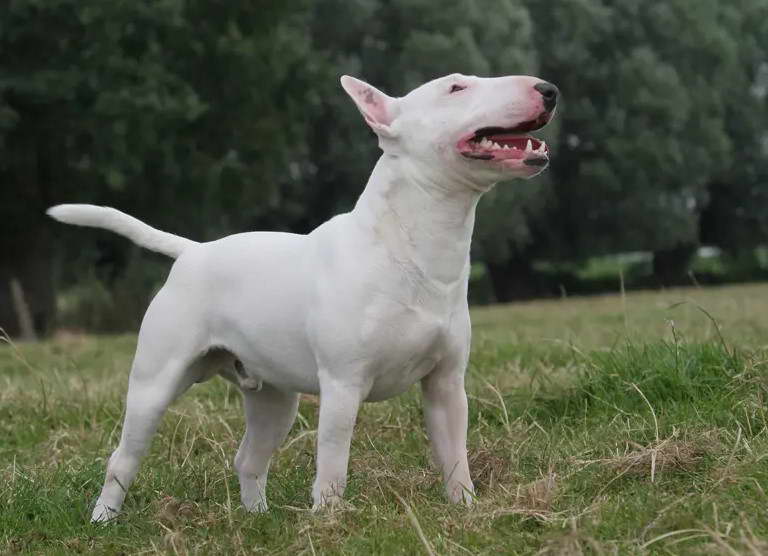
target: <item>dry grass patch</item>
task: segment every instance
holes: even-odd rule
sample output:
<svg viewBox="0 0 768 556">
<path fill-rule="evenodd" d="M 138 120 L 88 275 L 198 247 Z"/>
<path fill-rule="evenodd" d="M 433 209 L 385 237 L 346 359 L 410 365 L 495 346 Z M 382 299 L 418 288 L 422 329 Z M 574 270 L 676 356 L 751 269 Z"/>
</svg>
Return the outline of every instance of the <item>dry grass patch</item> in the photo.
<svg viewBox="0 0 768 556">
<path fill-rule="evenodd" d="M 665 439 L 653 442 L 645 446 L 629 441 L 625 443 L 623 452 L 609 458 L 600 459 L 595 461 L 612 470 L 618 472 L 620 476 L 631 474 L 635 476 L 649 477 L 653 483 L 659 475 L 665 472 L 676 471 L 690 471 L 696 468 L 704 456 L 713 452 L 712 448 L 708 448 L 699 440 L 684 440 L 671 436 Z"/>
<path fill-rule="evenodd" d="M 177 529 L 189 526 L 191 522 L 199 523 L 204 516 L 198 505 L 188 501 L 180 500 L 172 496 L 166 495 L 161 498 L 152 502 L 150 513 L 155 521 L 168 529 Z"/>
<path fill-rule="evenodd" d="M 508 454 L 502 455 L 499 453 L 498 448 L 477 447 L 470 450 L 469 455 L 469 465 L 474 484 L 478 491 L 492 491 L 498 483 L 509 483 L 509 481 L 514 475 L 512 468 L 512 462 Z"/>
<path fill-rule="evenodd" d="M 519 516 L 524 519 L 530 519 L 543 524 L 567 519 L 567 513 L 554 511 L 554 505 L 560 493 L 560 486 L 557 474 L 551 469 L 542 473 L 539 479 L 524 484 L 520 484 L 513 490 L 507 488 L 500 484 L 498 488 L 493 491 L 482 493 L 478 499 L 472 512 L 466 517 L 475 525 L 484 524 L 488 526 L 496 519 L 506 516 Z"/>
<path fill-rule="evenodd" d="M 576 519 L 570 521 L 570 530 L 565 534 L 551 538 L 545 541 L 541 549 L 537 552 L 537 556 L 575 556 L 596 555 L 600 556 L 609 554 L 614 555 L 620 554 L 616 546 L 608 547 L 593 537 L 585 534 L 578 529 Z"/>
<path fill-rule="evenodd" d="M 515 499 L 515 512 L 545 521 L 551 517 L 553 504 L 558 494 L 558 486 L 559 486 L 557 474 L 550 470 L 538 480 L 517 487 Z"/>
</svg>

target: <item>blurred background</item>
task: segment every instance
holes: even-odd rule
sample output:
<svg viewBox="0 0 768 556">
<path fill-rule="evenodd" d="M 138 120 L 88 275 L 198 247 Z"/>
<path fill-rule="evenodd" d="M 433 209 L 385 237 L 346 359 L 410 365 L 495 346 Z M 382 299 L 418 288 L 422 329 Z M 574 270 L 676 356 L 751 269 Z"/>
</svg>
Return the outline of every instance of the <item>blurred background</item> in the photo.
<svg viewBox="0 0 768 556">
<path fill-rule="evenodd" d="M 115 206 L 159 228 L 202 241 L 246 230 L 278 230 L 306 233 L 332 215 L 352 208 L 378 155 L 376 141 L 340 87 L 338 76 L 351 73 L 398 97 L 428 79 L 454 72 L 479 75 L 534 74 L 557 84 L 564 95 L 554 122 L 543 133 L 554 155 L 549 170 L 534 180 L 500 184 L 478 206 L 470 300 L 476 304 L 630 289 L 768 279 L 768 2 L 764 0 L 466 0 L 446 3 L 427 0 L 250 0 L 246 1 L 200 0 L 7 0 L 0 5 L 0 326 L 12 336 L 43 335 L 59 328 L 104 332 L 136 329 L 148 301 L 167 275 L 171 261 L 141 250 L 113 233 L 58 225 L 43 214 L 48 206 L 67 201 Z"/>
</svg>

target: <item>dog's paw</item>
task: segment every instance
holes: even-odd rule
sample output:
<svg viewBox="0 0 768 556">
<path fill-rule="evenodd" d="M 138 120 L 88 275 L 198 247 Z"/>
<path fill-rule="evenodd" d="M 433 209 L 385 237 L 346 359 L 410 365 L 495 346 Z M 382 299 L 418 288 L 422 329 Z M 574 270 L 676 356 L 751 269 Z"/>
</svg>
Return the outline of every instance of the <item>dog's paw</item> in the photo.
<svg viewBox="0 0 768 556">
<path fill-rule="evenodd" d="M 336 497 L 326 498 L 320 501 L 314 502 L 312 508 L 312 512 L 315 513 L 334 508 L 339 507 L 341 503 L 341 499 Z"/>
<path fill-rule="evenodd" d="M 91 516 L 91 523 L 105 523 L 117 517 L 119 513 L 119 510 L 97 501 Z"/>
<path fill-rule="evenodd" d="M 338 497 L 333 497 L 320 502 L 314 503 L 312 507 L 312 513 L 331 512 L 353 510 L 354 506 L 350 502 Z"/>
<path fill-rule="evenodd" d="M 467 507 L 470 507 L 474 505 L 476 497 L 474 491 L 464 490 L 462 493 L 461 503 Z"/>
<path fill-rule="evenodd" d="M 252 499 L 247 499 L 243 498 L 242 503 L 245 510 L 250 513 L 264 513 L 268 511 L 268 505 L 265 499 L 260 497 Z"/>
<path fill-rule="evenodd" d="M 317 477 L 312 490 L 312 496 L 313 502 L 312 511 L 317 512 L 323 509 L 335 507 L 341 503 L 343 494 L 345 489 L 345 481 L 341 480 L 331 481 L 321 481 Z"/>
<path fill-rule="evenodd" d="M 268 511 L 268 507 L 265 490 L 266 482 L 265 478 L 255 479 L 244 474 L 240 474 L 240 499 L 245 510 L 251 513 L 262 513 Z"/>
<path fill-rule="evenodd" d="M 460 484 L 453 485 L 446 489 L 446 495 L 450 501 L 456 504 L 461 504 L 470 508 L 474 503 L 476 498 L 473 485 L 471 483 L 467 486 Z"/>
<path fill-rule="evenodd" d="M 315 498 L 312 508 L 312 512 L 314 513 L 331 510 L 348 510 L 353 508 L 352 504 L 344 499 L 340 494 L 333 492 L 327 492 L 313 498 Z"/>
</svg>

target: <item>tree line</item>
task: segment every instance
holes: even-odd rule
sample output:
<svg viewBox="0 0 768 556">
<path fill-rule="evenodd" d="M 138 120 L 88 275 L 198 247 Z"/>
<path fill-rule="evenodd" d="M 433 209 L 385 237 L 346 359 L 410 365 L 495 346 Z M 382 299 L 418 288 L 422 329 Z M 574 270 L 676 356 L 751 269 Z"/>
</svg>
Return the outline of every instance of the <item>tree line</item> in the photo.
<svg viewBox="0 0 768 556">
<path fill-rule="evenodd" d="M 377 156 L 376 143 L 337 83 L 343 73 L 359 76 L 392 95 L 401 95 L 426 80 L 453 72 L 481 75 L 533 74 L 558 84 L 564 97 L 556 120 L 543 134 L 554 154 L 550 170 L 535 180 L 499 184 L 479 205 L 473 255 L 492 300 L 552 294 L 557 282 L 541 273 L 542 265 L 568 269 L 598 255 L 636 251 L 652 252 L 654 283 L 669 284 L 681 280 L 698 245 L 717 246 L 734 257 L 749 257 L 768 235 L 768 4 L 763 0 L 673 0 L 652 3 L 639 0 L 470 0 L 446 4 L 423 0 L 320 0 L 224 2 L 181 0 L 103 2 L 99 0 L 12 0 L 0 6 L 0 325 L 13 334 L 18 328 L 18 304 L 10 284 L 19 283 L 38 332 L 52 327 L 56 304 L 93 328 L 118 329 L 134 325 L 169 265 L 107 233 L 63 228 L 45 218 L 43 209 L 58 202 L 87 202 L 116 206 L 158 227 L 201 241 L 240 231 L 266 229 L 306 233 L 335 213 L 349 209 L 361 190 Z"/>
</svg>

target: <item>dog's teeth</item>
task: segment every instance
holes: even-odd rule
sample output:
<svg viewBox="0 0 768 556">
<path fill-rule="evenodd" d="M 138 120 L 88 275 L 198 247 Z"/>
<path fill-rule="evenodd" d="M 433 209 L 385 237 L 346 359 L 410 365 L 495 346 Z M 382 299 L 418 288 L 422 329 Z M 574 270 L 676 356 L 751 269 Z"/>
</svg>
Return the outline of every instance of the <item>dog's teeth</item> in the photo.
<svg viewBox="0 0 768 556">
<path fill-rule="evenodd" d="M 483 139 L 480 144 L 483 147 L 488 147 L 492 144 L 491 143 L 487 138 L 483 138 Z"/>
<path fill-rule="evenodd" d="M 525 150 L 526 153 L 532 152 L 532 143 L 530 139 L 528 139 L 527 142 Z"/>
<path fill-rule="evenodd" d="M 495 149 L 501 149 L 502 147 L 498 143 L 494 142 L 493 141 L 492 146 Z"/>
</svg>

